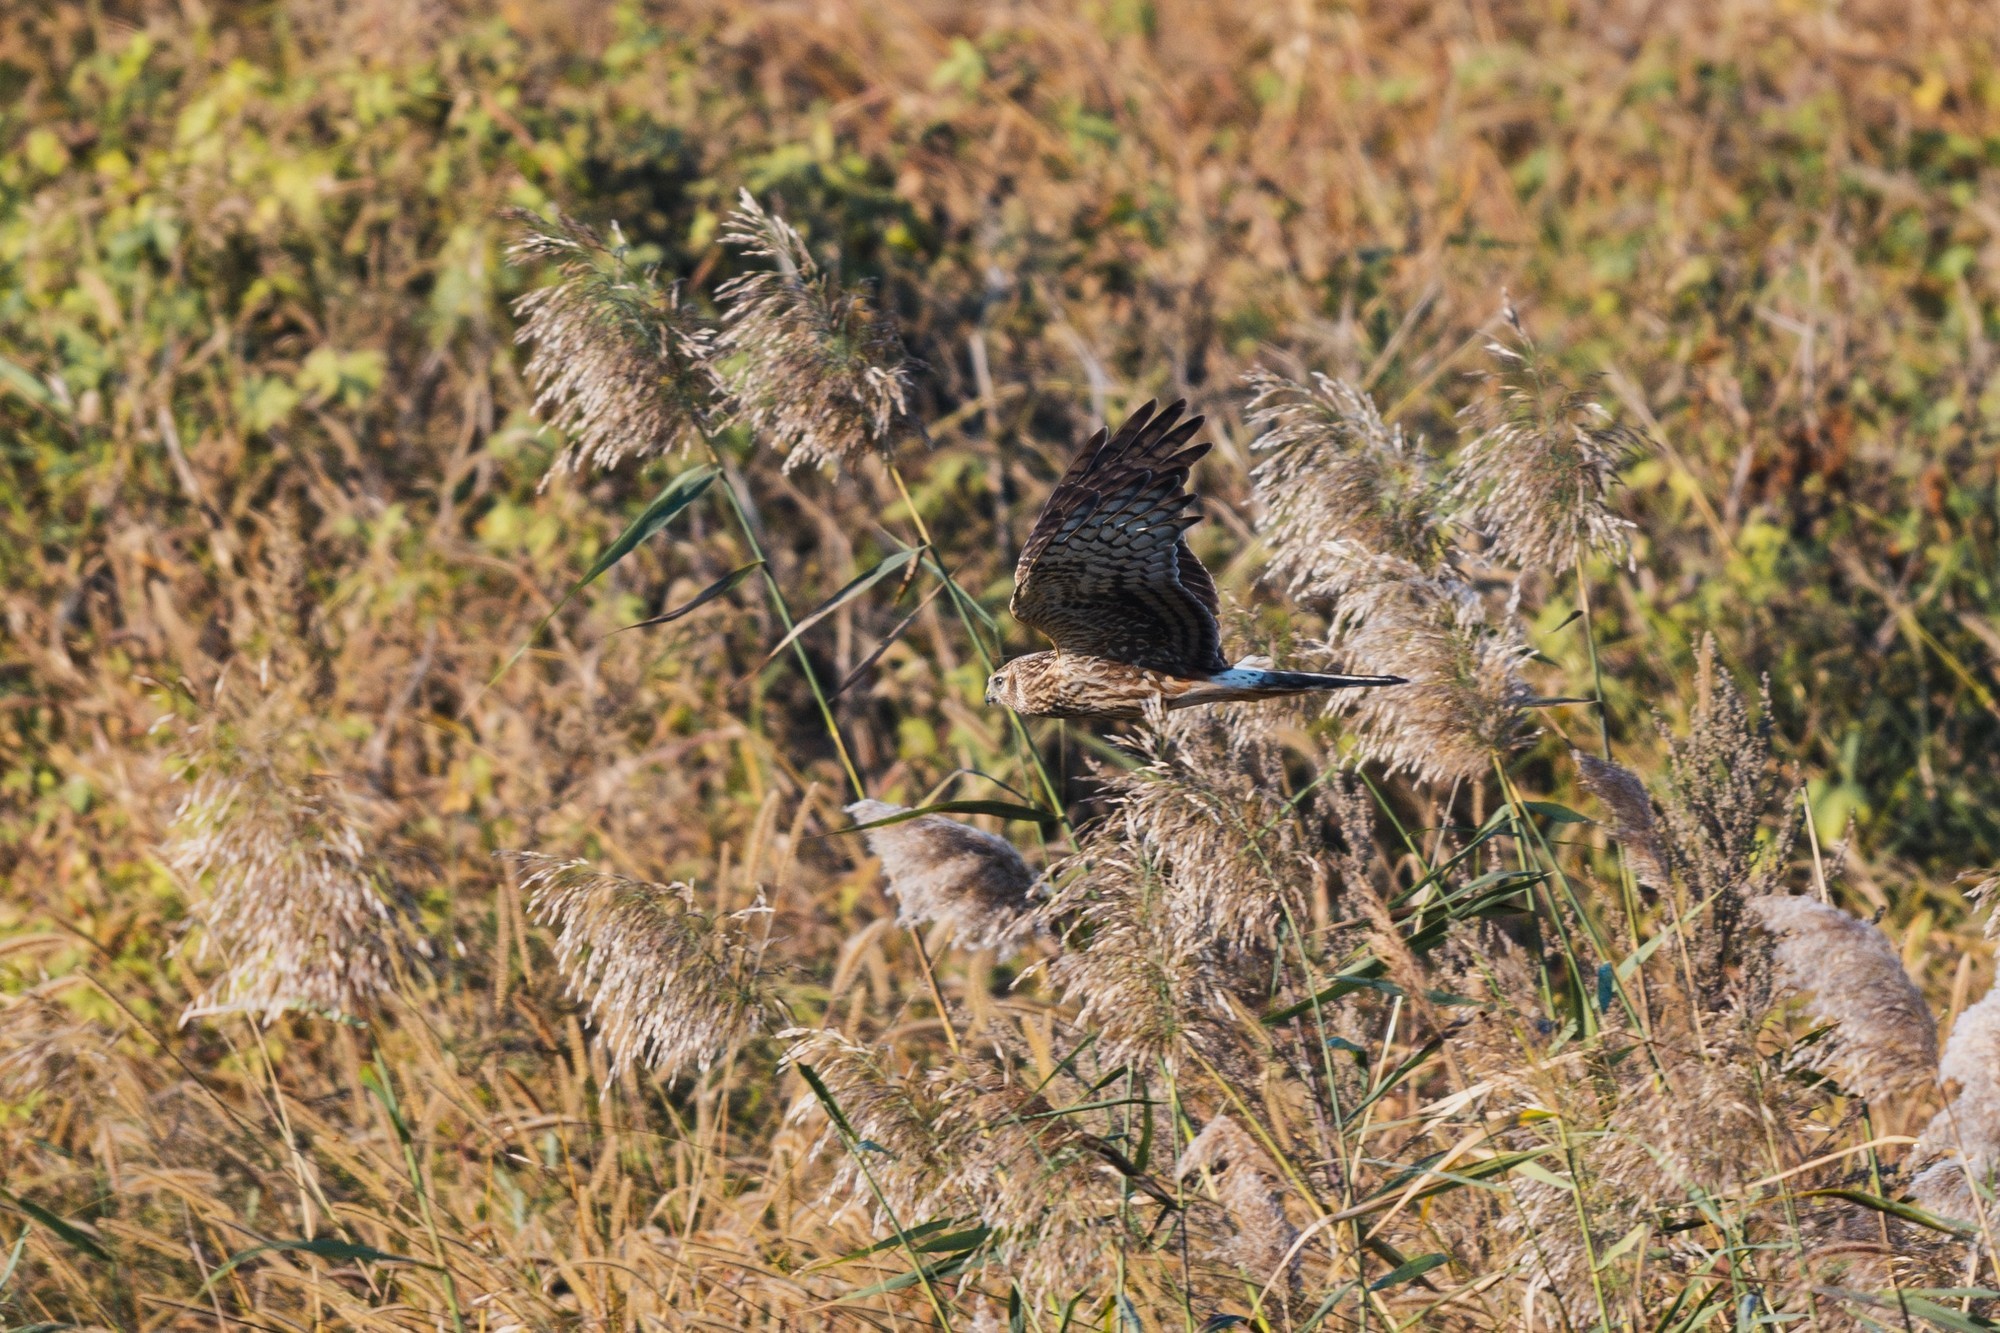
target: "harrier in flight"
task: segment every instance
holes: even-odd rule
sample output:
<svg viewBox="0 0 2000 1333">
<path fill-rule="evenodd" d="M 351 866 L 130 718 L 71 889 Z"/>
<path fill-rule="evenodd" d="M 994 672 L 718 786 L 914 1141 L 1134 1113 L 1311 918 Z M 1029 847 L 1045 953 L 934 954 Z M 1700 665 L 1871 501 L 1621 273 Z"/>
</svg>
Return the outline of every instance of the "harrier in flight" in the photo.
<svg viewBox="0 0 2000 1333">
<path fill-rule="evenodd" d="M 1405 684 L 1397 676 L 1357 676 L 1268 670 L 1247 659 L 1232 666 L 1221 655 L 1216 586 L 1182 536 L 1200 517 L 1186 488 L 1190 468 L 1211 446 L 1189 443 L 1203 424 L 1202 416 L 1180 421 L 1185 403 L 1177 401 L 1156 415 L 1152 401 L 1137 409 L 1113 437 L 1100 429 L 1056 486 L 1026 543 L 1017 566 L 1011 609 L 1016 619 L 1048 636 L 1056 648 L 1014 658 L 995 670 L 985 698 L 1026 715 L 1136 720 L 1154 698 L 1170 709 L 1355 687 Z"/>
</svg>

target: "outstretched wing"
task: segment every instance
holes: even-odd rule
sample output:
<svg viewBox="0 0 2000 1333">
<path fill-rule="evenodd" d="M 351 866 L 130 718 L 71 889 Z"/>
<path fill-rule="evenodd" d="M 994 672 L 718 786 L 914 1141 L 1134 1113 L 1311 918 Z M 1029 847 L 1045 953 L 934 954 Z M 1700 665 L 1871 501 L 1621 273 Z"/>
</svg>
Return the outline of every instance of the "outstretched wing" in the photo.
<svg viewBox="0 0 2000 1333">
<path fill-rule="evenodd" d="M 1181 421 L 1184 403 L 1177 401 L 1156 415 L 1152 401 L 1140 407 L 1109 440 L 1101 429 L 1056 486 L 1025 545 L 1017 567 L 1011 609 L 1016 618 L 1049 637 L 1061 651 L 1096 656 L 1184 676 L 1198 676 L 1227 668 L 1221 655 L 1216 588 L 1182 535 L 1200 516 L 1186 512 L 1195 498 L 1185 490 L 1189 469 L 1211 446 L 1187 443 L 1203 425 L 1201 416 Z"/>
</svg>

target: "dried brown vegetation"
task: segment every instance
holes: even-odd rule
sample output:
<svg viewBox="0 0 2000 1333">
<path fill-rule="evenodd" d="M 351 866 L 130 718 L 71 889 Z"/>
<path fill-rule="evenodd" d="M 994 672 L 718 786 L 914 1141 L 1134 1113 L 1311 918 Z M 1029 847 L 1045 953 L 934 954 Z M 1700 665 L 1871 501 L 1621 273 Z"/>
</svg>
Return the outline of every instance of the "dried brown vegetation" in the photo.
<svg viewBox="0 0 2000 1333">
<path fill-rule="evenodd" d="M 0 1102 L 0 1320 L 8 1327 L 481 1329 L 1597 1329 L 1993 1327 L 2000 1021 L 1985 935 L 1953 878 L 2000 859 L 1992 509 L 2000 335 L 2000 17 L 1973 0 L 1304 6 L 452 5 L 268 4 L 0 8 Z M 1147 397 L 1187 397 L 1216 446 L 1194 476 L 1233 651 L 1411 676 L 1402 688 L 1148 718 L 1106 734 L 1012 719 L 980 702 L 991 665 L 1032 645 L 1003 612 L 1017 543 L 1080 439 Z"/>
</svg>

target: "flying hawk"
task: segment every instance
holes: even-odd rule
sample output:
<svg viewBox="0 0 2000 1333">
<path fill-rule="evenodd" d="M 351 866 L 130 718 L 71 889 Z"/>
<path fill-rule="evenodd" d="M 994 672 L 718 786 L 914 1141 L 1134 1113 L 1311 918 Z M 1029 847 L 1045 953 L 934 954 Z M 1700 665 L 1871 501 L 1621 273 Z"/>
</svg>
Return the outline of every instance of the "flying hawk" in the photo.
<svg viewBox="0 0 2000 1333">
<path fill-rule="evenodd" d="M 1053 490 L 1020 556 L 1011 603 L 1013 616 L 1053 640 L 1055 648 L 1006 661 L 989 679 L 986 698 L 1025 715 L 1136 720 L 1155 697 L 1169 709 L 1354 687 L 1405 684 L 1403 678 L 1275 671 L 1246 659 L 1232 666 L 1221 654 L 1216 586 L 1182 536 L 1200 517 L 1186 488 L 1190 466 L 1210 449 L 1207 443 L 1189 444 L 1205 420 L 1200 415 L 1181 422 L 1185 403 L 1178 400 L 1156 415 L 1154 401 L 1139 407 L 1109 439 L 1100 428 Z"/>
</svg>

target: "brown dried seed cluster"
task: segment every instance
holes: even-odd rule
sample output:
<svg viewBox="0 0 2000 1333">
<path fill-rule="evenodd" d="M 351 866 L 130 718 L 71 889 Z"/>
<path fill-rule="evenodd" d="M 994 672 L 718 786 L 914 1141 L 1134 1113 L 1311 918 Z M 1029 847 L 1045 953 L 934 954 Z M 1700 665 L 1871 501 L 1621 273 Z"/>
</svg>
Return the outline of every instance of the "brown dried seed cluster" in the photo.
<svg viewBox="0 0 2000 1333">
<path fill-rule="evenodd" d="M 1459 457 L 1450 482 L 1453 498 L 1468 521 L 1486 535 L 1493 556 L 1519 569 L 1558 573 L 1573 569 L 1588 551 L 1629 558 L 1631 522 L 1616 515 L 1609 500 L 1619 470 L 1636 449 L 1638 438 L 1612 421 L 1600 402 L 1555 378 L 1509 304 L 1503 311 L 1509 337 L 1487 344 L 1499 367 L 1490 377 L 1491 393 L 1468 408 L 1465 417 L 1478 431 Z"/>
<path fill-rule="evenodd" d="M 673 1076 L 691 1067 L 705 1070 L 716 1057 L 758 1032 L 781 1007 L 762 944 L 747 922 L 761 915 L 761 905 L 731 916 L 715 917 L 696 910 L 693 889 L 685 884 L 660 885 L 603 872 L 586 862 L 526 854 L 516 858 L 530 873 L 524 882 L 533 915 L 556 930 L 555 953 L 572 993 L 585 1002 L 615 1071 L 641 1066 Z"/>
<path fill-rule="evenodd" d="M 1938 1071 L 1936 1023 L 1925 1000 L 1904 969 L 1894 946 L 1878 927 L 1807 896 L 1766 896 L 1750 900 L 1751 913 L 1776 938 L 1774 982 L 1786 992 L 1808 995 L 1807 1009 L 1816 1021 L 1838 1025 L 1812 1063 L 1833 1072 L 1845 1088 L 1872 1102 L 1930 1085 Z"/>
<path fill-rule="evenodd" d="M 362 1014 L 393 987 L 398 923 L 384 892 L 385 882 L 340 783 L 326 775 L 291 772 L 273 755 L 249 753 L 222 759 L 215 770 L 199 776 L 177 810 L 164 850 L 165 860 L 198 892 L 189 910 L 202 929 L 198 955 L 219 959 L 222 970 L 188 1015 L 248 1012 L 269 1021 L 291 1007 L 338 1014 Z"/>
<path fill-rule="evenodd" d="M 1386 424 L 1366 394 L 1343 382 L 1316 375 L 1309 385 L 1260 371 L 1249 376 L 1253 391 L 1248 420 L 1263 431 L 1253 447 L 1270 454 L 1252 476 L 1273 557 L 1272 570 L 1297 592 L 1332 598 L 1328 655 L 1341 667 L 1404 675 L 1411 683 L 1391 689 L 1340 692 L 1329 697 L 1328 709 L 1352 716 L 1365 756 L 1427 781 L 1444 785 L 1476 778 L 1522 738 L 1525 703 L 1533 697 L 1520 672 L 1530 653 L 1511 609 L 1496 623 L 1478 592 L 1459 569 L 1449 539 L 1453 494 L 1423 445 Z"/>
<path fill-rule="evenodd" d="M 1612 813 L 1612 832 L 1624 848 L 1633 875 L 1644 885 L 1663 886 L 1668 878 L 1651 798 L 1642 780 L 1625 766 L 1578 751 L 1574 755 L 1580 775 L 1592 794 Z"/>
<path fill-rule="evenodd" d="M 554 262 L 561 278 L 522 296 L 514 305 L 521 322 L 515 341 L 534 347 L 524 370 L 536 392 L 535 407 L 574 441 L 558 464 L 573 469 L 585 463 L 611 468 L 628 456 L 646 457 L 682 449 L 699 439 L 714 405 L 711 333 L 683 299 L 678 284 L 663 283 L 651 271 L 635 271 L 627 264 L 617 232 L 609 246 L 585 225 L 562 215 L 552 221 L 520 212 L 526 231 L 509 253 L 518 261 Z"/>
<path fill-rule="evenodd" d="M 1209 1247 L 1215 1259 L 1237 1268 L 1258 1284 L 1282 1290 L 1301 1284 L 1298 1248 L 1299 1231 L 1286 1214 L 1281 1173 L 1267 1151 L 1231 1115 L 1217 1114 L 1187 1146 L 1175 1168 L 1177 1177 L 1209 1187 L 1229 1223 L 1225 1232 L 1210 1238 Z"/>
<path fill-rule="evenodd" d="M 740 417 L 784 456 L 787 470 L 805 464 L 852 463 L 870 453 L 885 451 L 901 434 L 922 432 L 911 415 L 912 365 L 886 312 L 821 269 L 797 231 L 786 221 L 767 213 L 746 190 L 724 227 L 723 240 L 768 265 L 725 282 L 715 293 L 724 310 L 718 341 L 718 373 Z"/>
<path fill-rule="evenodd" d="M 907 925 L 945 923 L 961 948 L 997 950 L 1006 957 L 1035 933 L 1031 894 L 1036 878 L 1016 849 L 1003 838 L 943 816 L 928 815 L 869 830 L 866 835 L 870 851 L 881 860 L 889 893 L 898 901 L 898 920 Z M 873 800 L 862 800 L 845 807 L 858 823 L 869 823 L 904 813 L 907 808 Z"/>
<path fill-rule="evenodd" d="M 1245 420 L 1260 432 L 1254 448 L 1269 455 L 1252 473 L 1263 529 L 1273 549 L 1272 573 L 1298 593 L 1338 597 L 1361 585 L 1379 581 L 1380 562 L 1400 561 L 1416 576 L 1436 572 L 1443 555 L 1442 489 L 1420 441 L 1385 423 L 1372 400 L 1353 385 L 1317 373 L 1304 383 L 1259 369 L 1246 376 L 1252 393 Z"/>
<path fill-rule="evenodd" d="M 1120 1194 L 1099 1150 L 1037 1091 L 1023 1085 L 989 1057 L 967 1050 L 963 1064 L 926 1072 L 903 1072 L 882 1052 L 830 1031 L 795 1030 L 786 1063 L 810 1067 L 864 1147 L 861 1155 L 845 1150 L 829 1192 L 835 1196 L 882 1201 L 898 1219 L 976 1218 L 997 1234 L 982 1262 L 1018 1283 L 1033 1304 L 1092 1287 L 1121 1237 Z M 810 1097 L 800 1102 L 795 1115 L 824 1114 Z M 821 1148 L 845 1147 L 829 1124 Z"/>
</svg>

